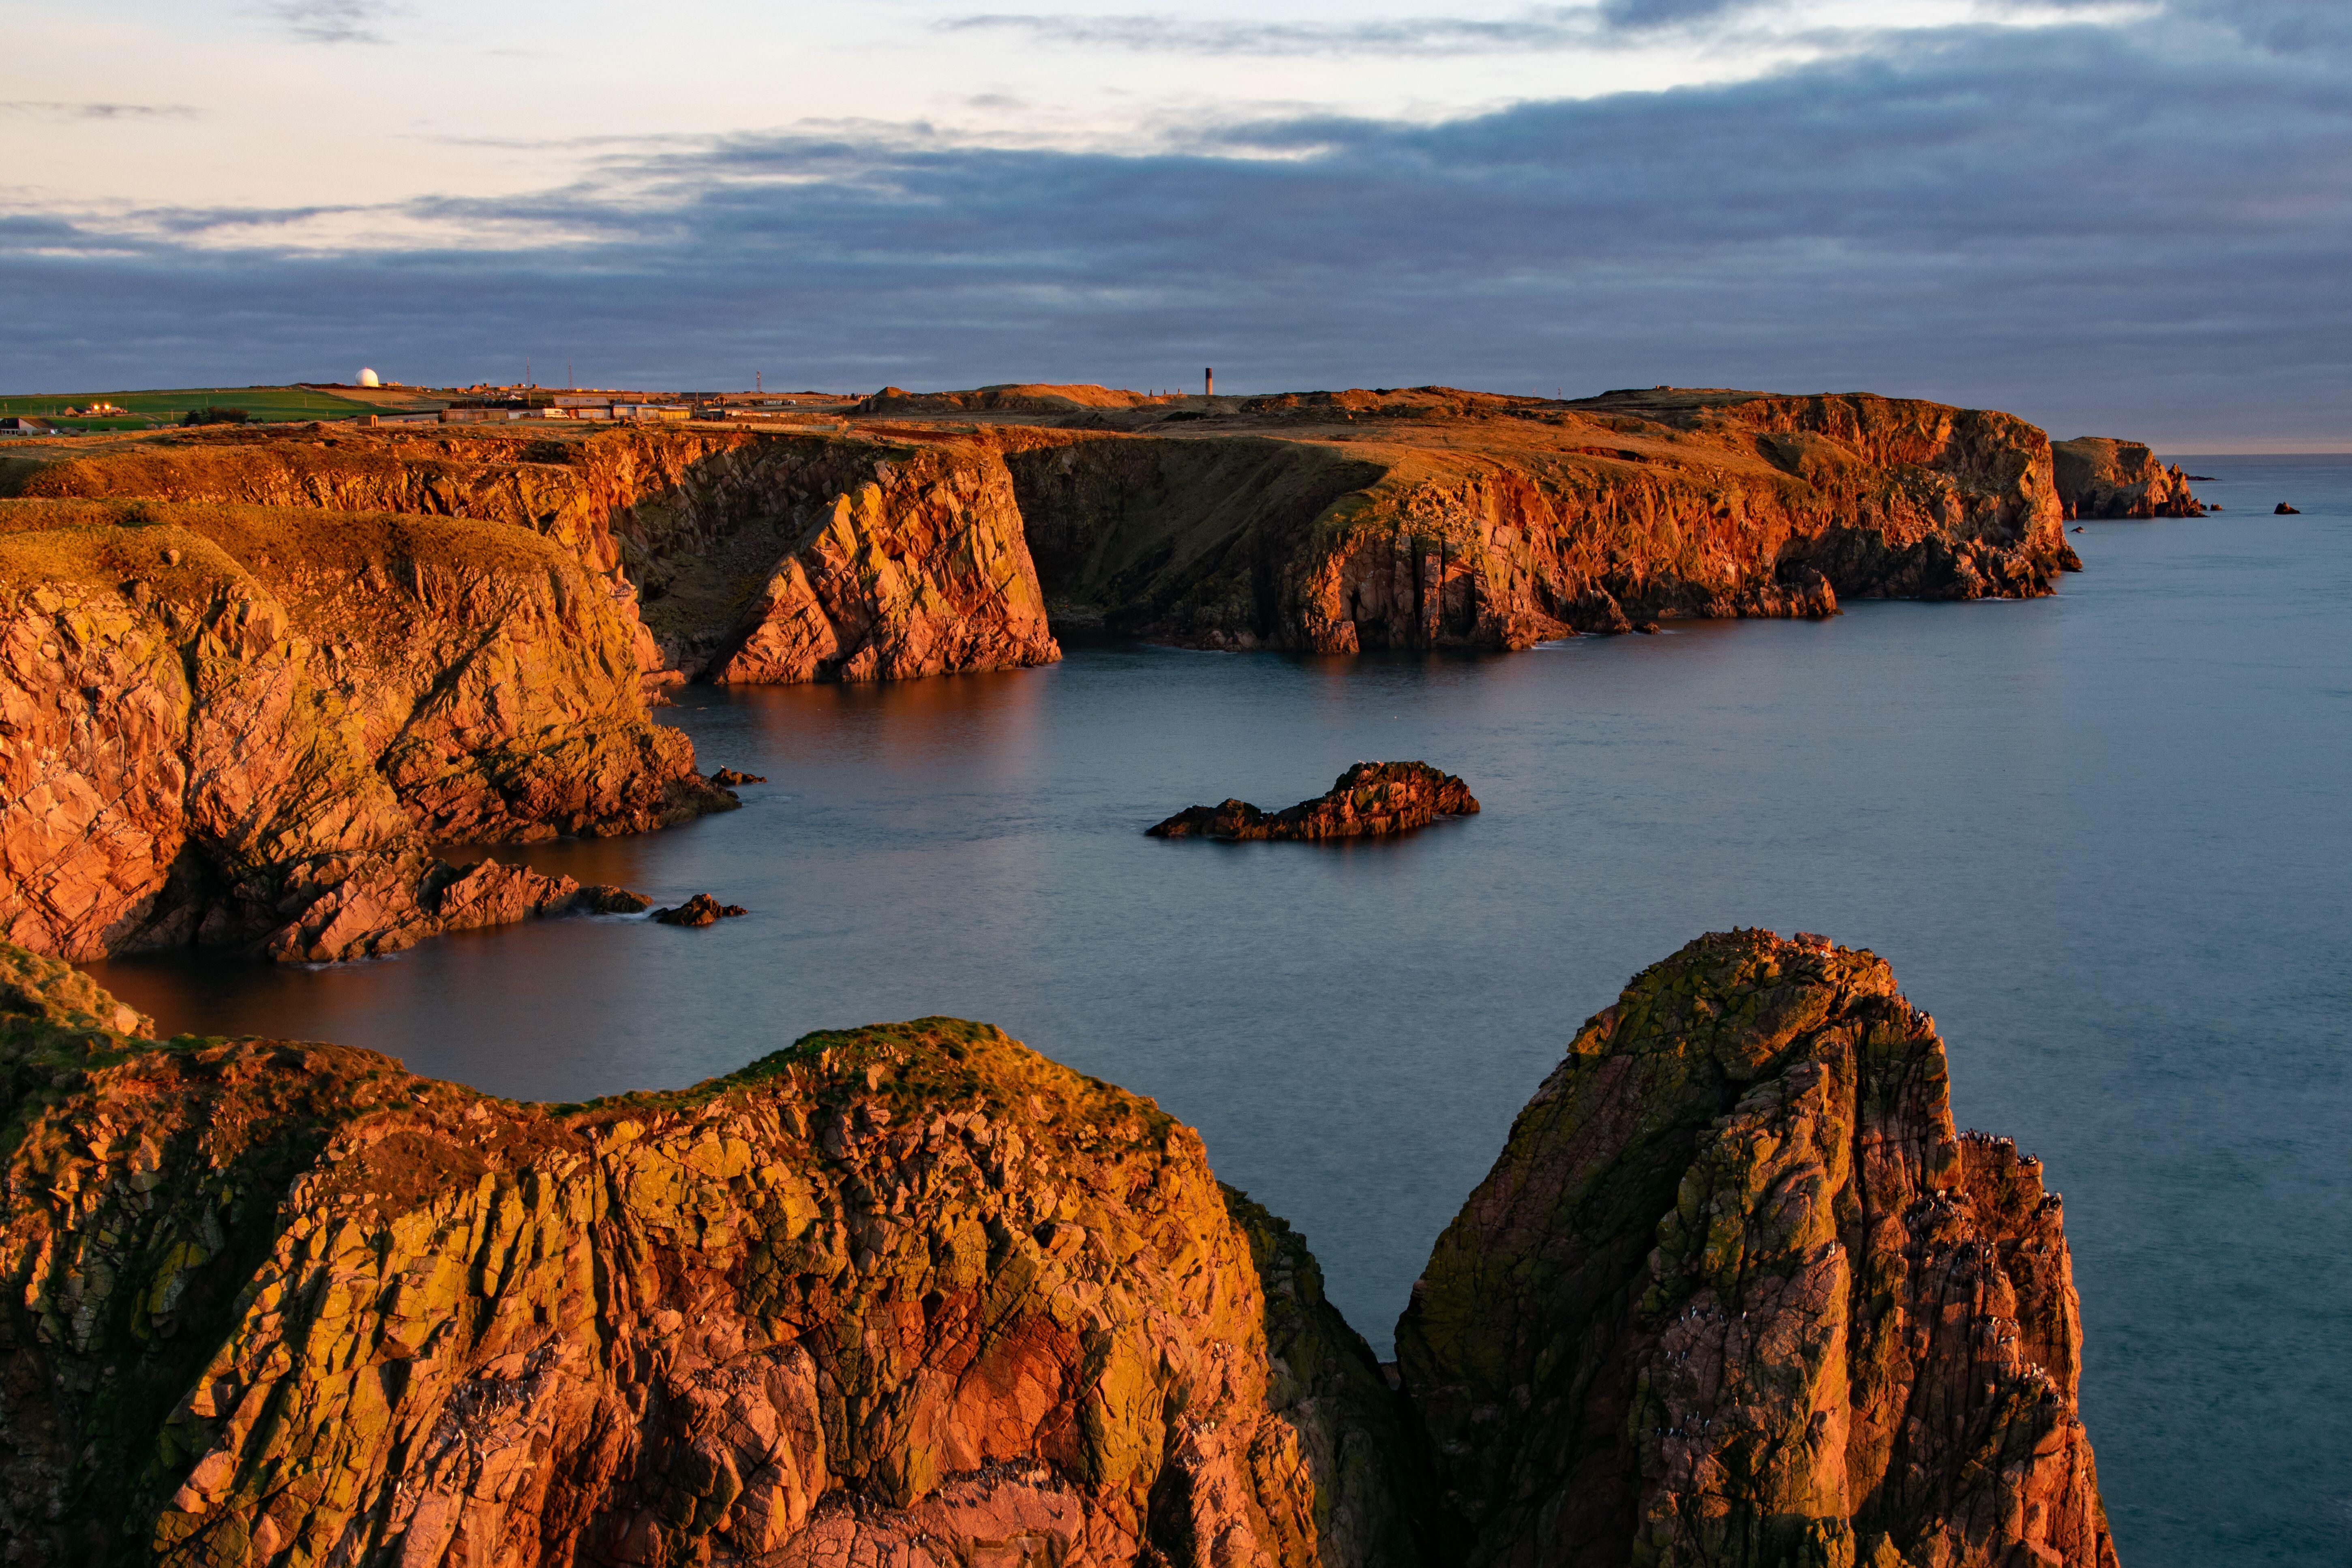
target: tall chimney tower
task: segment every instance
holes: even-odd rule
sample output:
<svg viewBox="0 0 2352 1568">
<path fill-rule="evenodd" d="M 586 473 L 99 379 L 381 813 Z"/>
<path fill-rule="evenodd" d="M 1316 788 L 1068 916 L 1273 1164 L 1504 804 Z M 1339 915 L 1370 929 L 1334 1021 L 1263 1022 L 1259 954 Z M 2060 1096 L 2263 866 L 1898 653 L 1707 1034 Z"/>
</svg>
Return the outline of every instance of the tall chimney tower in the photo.
<svg viewBox="0 0 2352 1568">
<path fill-rule="evenodd" d="M 1204 397 L 1213 397 L 1213 368 L 1204 368 Z"/>
</svg>

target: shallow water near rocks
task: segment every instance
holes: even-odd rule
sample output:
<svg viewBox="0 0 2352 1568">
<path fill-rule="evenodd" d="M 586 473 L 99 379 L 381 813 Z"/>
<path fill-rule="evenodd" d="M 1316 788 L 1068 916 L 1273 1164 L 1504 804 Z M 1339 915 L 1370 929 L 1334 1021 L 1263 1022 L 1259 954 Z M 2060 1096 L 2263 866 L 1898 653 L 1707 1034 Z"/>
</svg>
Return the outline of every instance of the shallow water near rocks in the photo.
<svg viewBox="0 0 2352 1568">
<path fill-rule="evenodd" d="M 2064 1196 L 2087 1338 L 2083 1404 L 2126 1568 L 2343 1563 L 2352 1552 L 2352 458 L 2190 459 L 2224 513 L 2201 520 L 2090 524 L 2073 538 L 2088 565 L 2051 601 L 1952 605 L 1855 604 L 1835 622 L 1700 624 L 1496 658 L 1295 658 L 1086 646 L 1054 668 L 877 687 L 687 690 L 672 713 L 704 761 L 767 774 L 737 812 L 659 836 L 533 848 L 532 863 L 677 900 L 706 890 L 752 912 L 698 931 L 624 919 L 569 921 L 451 938 L 390 961 L 318 972 L 144 960 L 92 966 L 101 981 L 174 1029 L 331 1038 L 506 1095 L 556 1100 L 687 1083 L 738 1067 L 809 1030 L 943 1012 L 992 1021 L 1065 1063 L 1147 1094 L 1202 1130 L 1218 1171 L 1307 1232 L 1349 1317 L 1381 1349 L 1419 1266 L 1576 1027 L 1635 972 L 1704 931 L 1740 924 L 1819 931 L 1881 952 L 1949 1042 L 1959 1121 L 2018 1138 Z M 1356 759 L 1425 759 L 1468 780 L 1486 812 L 1397 842 L 1339 847 L 1150 840 L 1140 829 L 1186 805 L 1238 795 L 1272 809 L 1320 792 Z"/>
</svg>

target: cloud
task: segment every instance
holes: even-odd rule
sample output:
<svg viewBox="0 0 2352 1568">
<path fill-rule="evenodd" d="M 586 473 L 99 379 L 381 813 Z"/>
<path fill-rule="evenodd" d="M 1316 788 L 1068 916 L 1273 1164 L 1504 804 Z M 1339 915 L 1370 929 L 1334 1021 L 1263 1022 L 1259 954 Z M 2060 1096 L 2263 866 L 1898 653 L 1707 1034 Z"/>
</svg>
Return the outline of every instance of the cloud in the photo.
<svg viewBox="0 0 2352 1568">
<path fill-rule="evenodd" d="M 458 198 L 307 214 L 176 212 L 101 220 L 55 215 L 0 220 L 0 291 L 41 304 L 14 324 L 9 375 L 25 388 L 105 380 L 205 382 L 329 374 L 359 353 L 398 363 L 402 379 L 471 379 L 528 352 L 606 383 L 728 386 L 762 368 L 772 385 L 963 385 L 1017 378 L 1168 384 L 1214 363 L 1225 385 L 1265 388 L 1442 382 L 1513 389 L 1669 384 L 1876 390 L 2009 408 L 2059 428 L 2172 440 L 2291 434 L 2337 445 L 2352 435 L 2352 305 L 2339 283 L 2352 239 L 2352 115 L 2334 58 L 2179 14 L 2137 26 L 1953 30 L 1736 85 L 1534 104 L 1429 126 L 1325 118 L 1231 127 L 1189 149 L 1133 155 L 947 144 L 919 129 L 866 127 L 616 148 L 575 184 L 510 199 Z M 472 239 L 307 255 L 271 237 L 312 224 L 401 226 Z"/>
<path fill-rule="evenodd" d="M 203 111 L 186 105 L 148 105 L 106 102 L 76 102 L 44 100 L 16 100 L 0 101 L 0 112 L 58 119 L 121 120 L 196 119 Z"/>
<path fill-rule="evenodd" d="M 1533 8 L 1514 17 L 1486 21 L 1433 16 L 1335 24 L 1192 21 L 1164 14 L 1104 18 L 1056 14 L 984 14 L 942 20 L 933 26 L 942 32 L 1011 32 L 1050 46 L 1208 55 L 1292 56 L 1381 54 L 1460 55 L 1590 47 L 1604 41 L 1609 29 L 1589 6 Z M 1672 4 L 1675 0 L 1643 0 L 1652 4 Z"/>
<path fill-rule="evenodd" d="M 389 40 L 377 27 L 399 8 L 384 0 L 278 0 L 266 8 L 296 37 L 306 42 L 327 44 L 383 44 Z"/>
<path fill-rule="evenodd" d="M 1751 0 L 1602 0 L 1599 15 L 1612 27 L 1644 31 L 1710 22 L 1745 7 Z"/>
</svg>

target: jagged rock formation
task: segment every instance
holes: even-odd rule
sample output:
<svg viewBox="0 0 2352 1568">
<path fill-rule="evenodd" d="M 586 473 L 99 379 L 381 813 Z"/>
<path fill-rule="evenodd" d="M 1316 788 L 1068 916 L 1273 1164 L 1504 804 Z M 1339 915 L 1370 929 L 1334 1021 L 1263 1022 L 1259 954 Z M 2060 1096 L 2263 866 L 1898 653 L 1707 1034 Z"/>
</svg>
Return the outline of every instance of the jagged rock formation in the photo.
<svg viewBox="0 0 2352 1568">
<path fill-rule="evenodd" d="M 1399 1358 L 1469 1565 L 1802 1563 L 1880 1568 L 2041 1563 L 2109 1568 L 2116 1562 L 2075 1400 L 2081 1336 L 2058 1199 L 2009 1142 L 1954 1132 L 1942 1042 L 1874 954 L 1745 931 L 1704 938 L 1636 977 L 1617 1004 L 1591 1020 L 1515 1125 L 1504 1154 L 1439 1242 L 1399 1328 Z"/>
<path fill-rule="evenodd" d="M 2140 519 L 2202 516 L 2204 508 L 2191 491 L 2188 479 L 2179 466 L 2166 466 L 2144 444 L 2103 437 L 2082 437 L 2053 443 L 2057 486 L 2066 519 Z"/>
<path fill-rule="evenodd" d="M 2114 1567 L 2087 1442 L 2074 1407 L 2080 1340 L 2057 1200 L 2010 1143 L 1952 1131 L 1940 1042 L 1870 954 L 1748 931 L 1695 942 L 1587 1025 L 1436 1251 L 1400 1329 L 1403 1397 L 1328 1302 L 1302 1238 L 1211 1174 L 1198 1137 L 1144 1100 L 1050 1063 L 987 1026 L 942 1018 L 815 1036 L 689 1091 L 526 1106 L 414 1077 L 374 1053 L 284 1041 L 150 1040 L 151 1024 L 62 964 L 0 943 L 0 1119 L 11 1129 L 0 1217 L 0 1557 L 11 1562 L 573 1565 L 588 1563 L 1342 1568 L 1799 1563 L 1812 1568 Z"/>
<path fill-rule="evenodd" d="M 1226 840 L 1317 840 L 1394 835 L 1425 826 L 1439 817 L 1475 814 L 1481 808 L 1462 780 L 1419 762 L 1382 763 L 1359 762 L 1341 773 L 1328 793 L 1272 814 L 1234 798 L 1215 806 L 1194 805 L 1147 829 L 1148 836 L 1161 837 L 1205 837 Z"/>
<path fill-rule="evenodd" d="M 745 915 L 750 911 L 742 906 L 719 903 L 712 895 L 698 892 L 678 906 L 652 910 L 652 919 L 659 923 L 693 928 L 707 928 L 723 918 L 734 918 Z"/>
<path fill-rule="evenodd" d="M 21 1562 L 485 1563 L 886 1563 L 913 1568 L 1128 1562 L 1304 1568 L 1317 1561 L 1318 1515 L 1374 1541 L 1394 1522 L 1364 1486 L 1360 1434 L 1328 1499 L 1286 1408 L 1341 1410 L 1367 1389 L 1360 1344 L 1333 1370 L 1310 1262 L 1286 1264 L 1290 1363 L 1270 1363 L 1253 1242 L 1286 1245 L 1275 1221 L 1237 1228 L 1193 1134 L 1143 1100 L 1054 1065 L 985 1026 L 941 1019 L 814 1037 L 697 1089 L 568 1107 L 520 1106 L 410 1076 L 373 1053 L 277 1041 L 148 1043 L 141 1020 L 60 967 L 0 950 L 0 1078 L 15 1137 L 0 1247 L 13 1287 L 0 1308 L 0 1555 Z"/>
<path fill-rule="evenodd" d="M 487 842 L 644 831 L 734 803 L 695 773 L 690 742 L 650 721 L 637 689 L 629 634 L 570 552 L 521 531 L 457 521 L 156 503 L 0 501 L 0 934 L 41 951 L 80 957 L 192 944 L 291 960 L 339 959 L 395 950 L 437 931 L 574 909 L 579 885 L 498 862 L 456 867 L 428 851 L 430 841 Z"/>
</svg>

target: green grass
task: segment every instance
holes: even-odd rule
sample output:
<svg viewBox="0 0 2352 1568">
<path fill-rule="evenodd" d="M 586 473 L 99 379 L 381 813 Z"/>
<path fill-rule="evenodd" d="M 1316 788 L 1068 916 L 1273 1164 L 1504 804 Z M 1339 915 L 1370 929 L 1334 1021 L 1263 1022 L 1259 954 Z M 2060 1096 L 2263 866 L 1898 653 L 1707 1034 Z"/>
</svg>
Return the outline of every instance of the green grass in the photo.
<svg viewBox="0 0 2352 1568">
<path fill-rule="evenodd" d="M 0 416 L 25 416 L 55 418 L 64 408 L 101 401 L 122 406 L 131 416 L 58 420 L 61 427 L 75 429 L 141 429 L 152 423 L 176 424 L 188 410 L 210 405 L 244 408 L 253 423 L 343 419 L 377 410 L 373 405 L 298 386 L 277 385 L 57 394 L 0 395 Z"/>
</svg>

